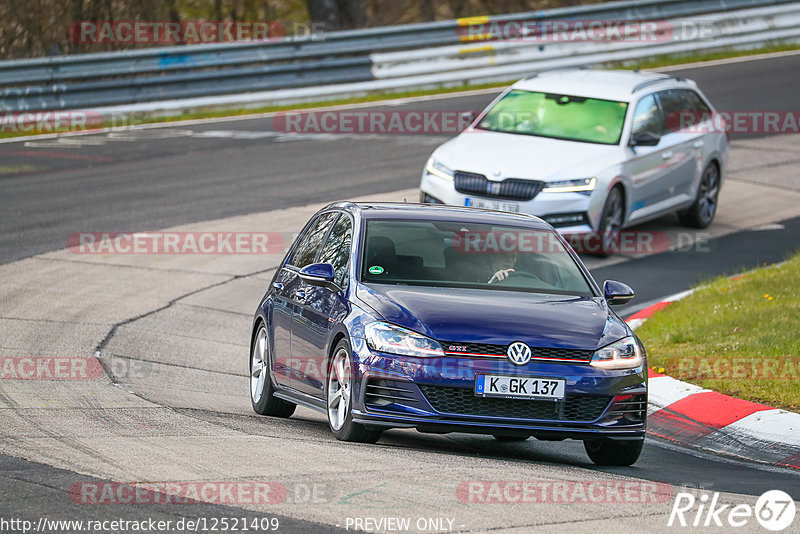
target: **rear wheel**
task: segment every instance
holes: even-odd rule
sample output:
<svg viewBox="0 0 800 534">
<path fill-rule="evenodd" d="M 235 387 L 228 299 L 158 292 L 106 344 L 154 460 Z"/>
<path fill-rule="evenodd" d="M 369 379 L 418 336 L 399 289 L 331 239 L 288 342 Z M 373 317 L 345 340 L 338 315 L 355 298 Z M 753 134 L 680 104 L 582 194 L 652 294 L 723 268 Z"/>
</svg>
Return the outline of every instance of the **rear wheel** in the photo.
<svg viewBox="0 0 800 534">
<path fill-rule="evenodd" d="M 694 204 L 688 209 L 678 213 L 680 221 L 684 226 L 701 229 L 709 226 L 713 220 L 717 211 L 718 199 L 720 188 L 720 173 L 719 169 L 715 163 L 711 163 L 704 171 Z"/>
<path fill-rule="evenodd" d="M 268 340 L 265 324 L 261 323 L 253 339 L 250 362 L 250 380 L 251 404 L 255 412 L 261 415 L 288 417 L 294 413 L 296 405 L 275 397 L 270 375 Z"/>
<path fill-rule="evenodd" d="M 584 440 L 584 447 L 589 457 L 595 464 L 605 466 L 629 466 L 635 463 L 639 457 L 643 446 L 644 440 L 620 440 L 599 439 L 595 440 Z"/>
<path fill-rule="evenodd" d="M 620 187 L 615 187 L 610 190 L 602 211 L 598 232 L 600 240 L 599 250 L 593 253 L 597 256 L 602 257 L 610 257 L 618 248 L 619 236 L 624 220 L 624 201 L 622 191 Z"/>
<path fill-rule="evenodd" d="M 329 426 L 335 437 L 340 440 L 367 443 L 374 443 L 378 441 L 382 431 L 352 421 L 352 408 L 353 394 L 352 390 L 353 380 L 350 347 L 346 340 L 342 340 L 336 347 L 328 369 L 328 378 L 326 392 L 326 401 Z"/>
</svg>

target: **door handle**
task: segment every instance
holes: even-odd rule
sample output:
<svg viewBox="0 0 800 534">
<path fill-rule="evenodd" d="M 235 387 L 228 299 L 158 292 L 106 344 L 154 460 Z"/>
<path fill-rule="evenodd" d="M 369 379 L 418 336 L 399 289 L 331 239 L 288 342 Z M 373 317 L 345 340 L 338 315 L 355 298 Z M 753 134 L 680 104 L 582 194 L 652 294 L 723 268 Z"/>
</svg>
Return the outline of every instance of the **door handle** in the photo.
<svg viewBox="0 0 800 534">
<path fill-rule="evenodd" d="M 305 291 L 301 290 L 299 290 L 294 293 L 294 298 L 299 302 L 305 302 L 307 296 Z"/>
<path fill-rule="evenodd" d="M 666 151 L 662 153 L 661 154 L 661 158 L 665 160 L 670 159 L 674 155 L 673 151 Z"/>
<path fill-rule="evenodd" d="M 272 285 L 273 288 L 278 291 L 283 291 L 284 287 L 284 286 L 282 283 L 278 282 L 274 282 Z"/>
<path fill-rule="evenodd" d="M 694 142 L 693 146 L 698 149 L 704 146 L 704 141 L 702 140 L 698 140 Z"/>
</svg>

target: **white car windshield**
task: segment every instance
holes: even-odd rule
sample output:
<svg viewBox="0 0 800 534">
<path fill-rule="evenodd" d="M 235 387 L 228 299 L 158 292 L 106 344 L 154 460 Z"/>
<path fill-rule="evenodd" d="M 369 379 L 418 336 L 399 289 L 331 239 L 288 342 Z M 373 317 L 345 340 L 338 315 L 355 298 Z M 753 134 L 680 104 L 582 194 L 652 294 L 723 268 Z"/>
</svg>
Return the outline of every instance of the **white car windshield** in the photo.
<svg viewBox="0 0 800 534">
<path fill-rule="evenodd" d="M 614 145 L 619 144 L 628 104 L 623 102 L 565 95 L 518 90 L 511 90 L 489 110 L 479 123 L 478 128 L 485 130 L 545 137 L 575 141 Z"/>
</svg>

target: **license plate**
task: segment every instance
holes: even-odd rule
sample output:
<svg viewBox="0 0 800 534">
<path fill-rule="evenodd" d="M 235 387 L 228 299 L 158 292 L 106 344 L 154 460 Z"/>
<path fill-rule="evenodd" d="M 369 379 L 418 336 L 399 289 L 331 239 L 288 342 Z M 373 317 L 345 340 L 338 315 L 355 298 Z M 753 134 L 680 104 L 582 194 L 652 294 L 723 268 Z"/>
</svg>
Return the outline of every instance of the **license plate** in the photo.
<svg viewBox="0 0 800 534">
<path fill-rule="evenodd" d="M 520 207 L 519 203 L 515 202 L 500 201 L 487 199 L 473 198 L 466 198 L 465 202 L 465 206 L 472 207 L 495 210 L 498 211 L 512 212 L 516 213 L 520 211 Z"/>
<path fill-rule="evenodd" d="M 565 380 L 552 378 L 509 376 L 480 374 L 476 376 L 475 391 L 475 396 L 527 399 L 550 399 L 559 400 L 564 398 L 565 392 Z"/>
</svg>

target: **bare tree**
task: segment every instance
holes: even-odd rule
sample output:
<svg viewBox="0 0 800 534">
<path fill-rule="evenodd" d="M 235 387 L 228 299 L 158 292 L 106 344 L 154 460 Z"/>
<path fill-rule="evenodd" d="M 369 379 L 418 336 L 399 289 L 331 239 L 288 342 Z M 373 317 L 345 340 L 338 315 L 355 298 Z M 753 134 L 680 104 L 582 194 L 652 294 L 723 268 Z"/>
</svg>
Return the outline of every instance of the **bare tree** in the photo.
<svg viewBox="0 0 800 534">
<path fill-rule="evenodd" d="M 335 0 L 307 0 L 308 10 L 311 22 L 320 27 L 326 31 L 338 30 L 342 27 L 338 2 Z"/>
</svg>

